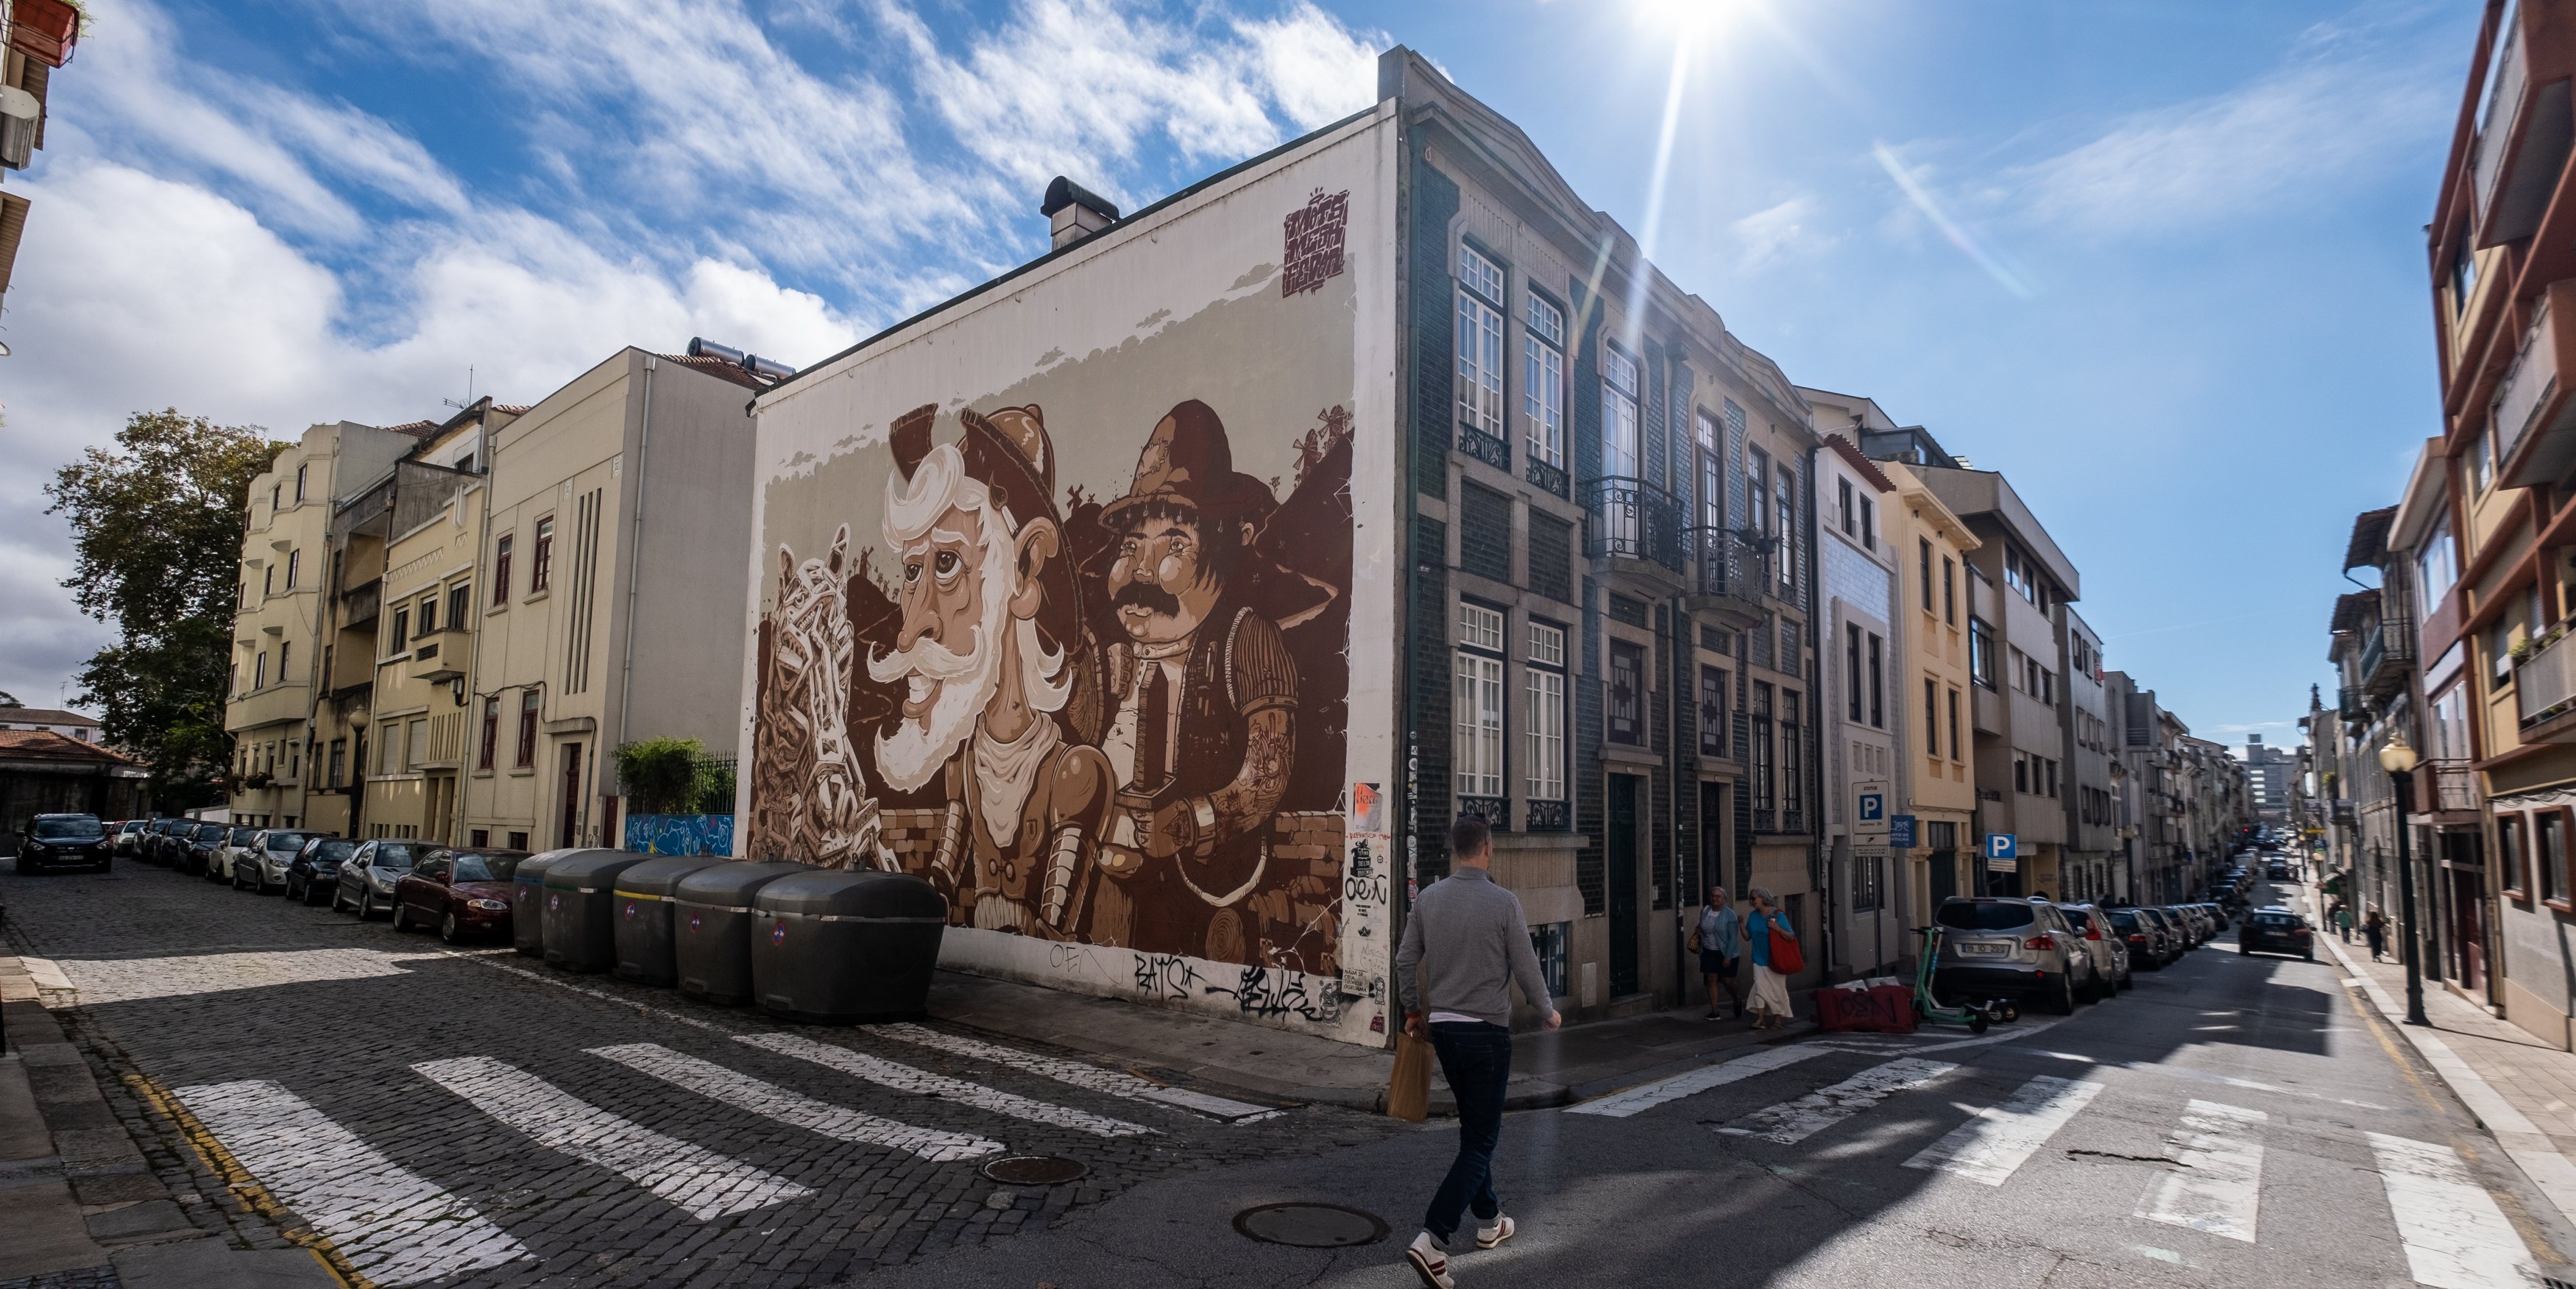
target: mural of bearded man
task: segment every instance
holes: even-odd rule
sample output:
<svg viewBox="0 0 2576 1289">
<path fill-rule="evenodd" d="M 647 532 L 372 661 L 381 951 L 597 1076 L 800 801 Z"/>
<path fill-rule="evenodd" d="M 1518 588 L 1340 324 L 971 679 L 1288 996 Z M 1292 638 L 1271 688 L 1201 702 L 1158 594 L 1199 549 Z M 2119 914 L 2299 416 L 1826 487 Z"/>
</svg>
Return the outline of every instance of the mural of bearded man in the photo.
<svg viewBox="0 0 2576 1289">
<path fill-rule="evenodd" d="M 873 738 L 878 773 L 898 792 L 913 793 L 940 781 L 941 809 L 924 875 L 951 896 L 952 919 L 964 926 L 1057 938 L 1080 937 L 1089 914 L 1096 840 L 1108 816 L 1113 787 L 1106 758 L 1088 743 L 1098 710 L 1097 655 L 1089 643 L 1052 498 L 1055 460 L 1039 407 L 963 413 L 964 435 L 955 442 L 932 445 L 933 407 L 899 417 L 890 436 L 896 470 L 887 477 L 882 537 L 898 563 L 896 632 L 892 648 L 866 658 L 868 677 L 903 689 L 899 720 Z"/>
</svg>

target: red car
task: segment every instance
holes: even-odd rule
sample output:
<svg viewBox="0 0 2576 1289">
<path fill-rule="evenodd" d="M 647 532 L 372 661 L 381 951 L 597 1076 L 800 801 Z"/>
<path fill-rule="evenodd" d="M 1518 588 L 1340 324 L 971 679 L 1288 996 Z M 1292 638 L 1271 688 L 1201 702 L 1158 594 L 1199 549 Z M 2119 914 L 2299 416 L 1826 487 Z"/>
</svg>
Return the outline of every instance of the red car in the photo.
<svg viewBox="0 0 2576 1289">
<path fill-rule="evenodd" d="M 396 932 L 435 925 L 446 942 L 456 943 L 466 938 L 493 935 L 507 938 L 511 930 L 510 896 L 513 871 L 528 852 L 504 849 L 443 847 L 430 850 L 396 883 L 391 921 Z"/>
</svg>

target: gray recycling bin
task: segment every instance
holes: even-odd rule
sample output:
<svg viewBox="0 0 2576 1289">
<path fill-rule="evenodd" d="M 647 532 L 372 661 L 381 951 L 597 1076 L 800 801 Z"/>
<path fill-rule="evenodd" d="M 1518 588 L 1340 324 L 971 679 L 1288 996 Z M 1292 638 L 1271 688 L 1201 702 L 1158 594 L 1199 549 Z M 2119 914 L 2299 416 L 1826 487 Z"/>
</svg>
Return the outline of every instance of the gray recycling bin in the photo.
<svg viewBox="0 0 2576 1289">
<path fill-rule="evenodd" d="M 767 1014 L 789 1020 L 835 1025 L 923 1016 L 948 911 L 945 899 L 926 881 L 909 875 L 876 871 L 819 871 L 778 879 L 753 895 L 752 975 L 758 1004 Z"/>
<path fill-rule="evenodd" d="M 644 984 L 666 987 L 675 984 L 673 894 L 680 882 L 689 874 L 725 861 L 716 856 L 664 856 L 645 860 L 617 874 L 613 886 L 616 916 L 613 933 L 615 955 L 614 974 L 620 978 Z"/>
<path fill-rule="evenodd" d="M 637 853 L 604 849 L 586 849 L 565 854 L 547 869 L 544 880 L 543 953 L 548 965 L 575 972 L 604 972 L 616 964 L 615 926 L 616 902 L 613 885 L 624 871 L 653 857 Z"/>
<path fill-rule="evenodd" d="M 781 861 L 720 863 L 685 875 L 675 887 L 673 902 L 674 965 L 681 994 L 727 1005 L 747 1005 L 754 999 L 750 949 L 754 940 L 752 898 L 762 887 L 788 876 L 815 871 L 802 864 Z"/>
<path fill-rule="evenodd" d="M 555 861 L 567 855 L 583 853 L 578 849 L 543 852 L 521 861 L 512 872 L 512 945 L 520 954 L 543 957 L 543 883 L 545 874 Z"/>
</svg>

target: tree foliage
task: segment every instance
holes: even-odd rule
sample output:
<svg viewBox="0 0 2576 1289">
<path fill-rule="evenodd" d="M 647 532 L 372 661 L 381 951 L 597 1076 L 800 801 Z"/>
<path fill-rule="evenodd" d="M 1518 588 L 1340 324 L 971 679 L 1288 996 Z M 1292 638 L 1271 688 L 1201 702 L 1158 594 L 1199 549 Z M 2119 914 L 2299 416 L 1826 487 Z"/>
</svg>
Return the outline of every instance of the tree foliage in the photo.
<svg viewBox="0 0 2576 1289">
<path fill-rule="evenodd" d="M 700 740 L 693 738 L 661 737 L 622 744 L 613 752 L 620 780 L 635 814 L 731 814 L 734 808 L 735 781 L 732 763 L 712 758 Z"/>
<path fill-rule="evenodd" d="M 257 427 L 224 426 L 169 409 L 133 415 L 110 448 L 91 447 L 47 484 L 48 512 L 65 514 L 74 532 L 75 573 L 63 582 L 84 612 L 116 628 L 119 638 L 93 656 L 80 672 L 81 702 L 100 707 L 105 740 L 141 758 L 154 773 L 156 793 L 165 809 L 210 799 L 230 753 L 224 717 L 248 487 L 286 448 Z"/>
</svg>

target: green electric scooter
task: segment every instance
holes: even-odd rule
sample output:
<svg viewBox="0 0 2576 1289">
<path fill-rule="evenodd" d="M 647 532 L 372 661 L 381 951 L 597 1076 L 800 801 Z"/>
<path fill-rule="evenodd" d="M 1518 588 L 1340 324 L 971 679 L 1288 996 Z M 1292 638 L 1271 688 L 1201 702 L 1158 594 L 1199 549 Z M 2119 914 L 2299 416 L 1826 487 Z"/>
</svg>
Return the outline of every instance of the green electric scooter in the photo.
<svg viewBox="0 0 2576 1289">
<path fill-rule="evenodd" d="M 1973 1034 L 1984 1034 L 1991 1024 L 2017 1019 L 2018 1009 L 2009 1002 L 1990 1000 L 1980 1005 L 1944 1006 L 1937 1002 L 1933 993 L 1932 984 L 1942 942 L 1942 928 L 1936 925 L 1918 928 L 1923 940 L 1914 987 L 1914 1008 L 1919 1020 L 1950 1024 L 1965 1024 Z"/>
</svg>

